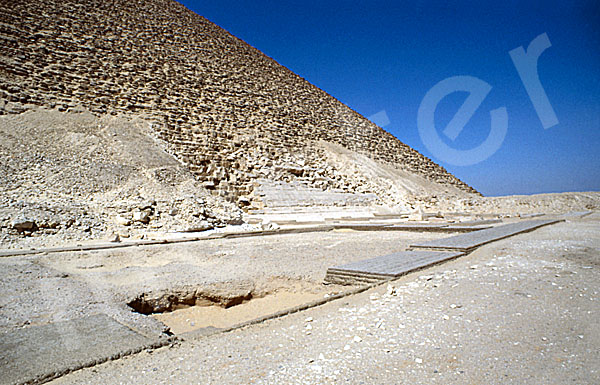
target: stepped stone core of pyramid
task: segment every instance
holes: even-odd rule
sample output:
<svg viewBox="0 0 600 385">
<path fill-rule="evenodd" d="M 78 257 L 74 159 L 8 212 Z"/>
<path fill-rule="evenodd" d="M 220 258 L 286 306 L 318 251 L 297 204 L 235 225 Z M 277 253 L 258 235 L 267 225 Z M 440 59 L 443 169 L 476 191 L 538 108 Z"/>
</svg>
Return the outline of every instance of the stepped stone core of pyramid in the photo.
<svg viewBox="0 0 600 385">
<path fill-rule="evenodd" d="M 149 133 L 171 154 L 189 169 L 203 185 L 217 195 L 244 206 L 259 198 L 254 192 L 262 180 L 300 183 L 307 188 L 376 195 L 381 200 L 386 188 L 367 178 L 357 181 L 331 164 L 331 146 L 415 177 L 458 192 L 478 194 L 474 189 L 353 110 L 259 51 L 173 0 L 130 1 L 120 0 L 109 2 L 92 0 L 51 2 L 34 0 L 4 1 L 0 3 L 0 84 L 1 114 L 19 113 L 34 105 L 72 112 L 80 108 L 96 115 L 141 116 L 149 122 Z M 327 203 L 337 198 L 323 198 Z"/>
</svg>

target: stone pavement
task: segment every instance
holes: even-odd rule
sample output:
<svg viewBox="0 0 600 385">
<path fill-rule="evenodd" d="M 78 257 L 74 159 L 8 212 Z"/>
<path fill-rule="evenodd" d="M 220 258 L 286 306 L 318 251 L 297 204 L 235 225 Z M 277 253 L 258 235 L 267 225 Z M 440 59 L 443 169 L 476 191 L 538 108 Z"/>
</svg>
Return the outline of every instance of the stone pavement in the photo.
<svg viewBox="0 0 600 385">
<path fill-rule="evenodd" d="M 470 251 L 482 245 L 521 233 L 531 231 L 540 227 L 560 222 L 560 220 L 530 220 L 503 225 L 451 237 L 413 244 L 410 248 L 449 250 L 466 251 Z"/>
<path fill-rule="evenodd" d="M 375 282 L 399 277 L 410 272 L 464 255 L 464 253 L 458 252 L 416 251 L 404 251 L 335 267 L 328 269 L 325 279 L 326 282 L 341 284 L 350 284 Z"/>
<path fill-rule="evenodd" d="M 31 326 L 5 332 L 0 337 L 0 384 L 31 383 L 43 382 L 78 369 L 91 366 L 137 352 L 147 348 L 162 346 L 166 342 L 146 337 L 102 314 L 98 314 L 77 319 L 36 326 Z"/>
</svg>

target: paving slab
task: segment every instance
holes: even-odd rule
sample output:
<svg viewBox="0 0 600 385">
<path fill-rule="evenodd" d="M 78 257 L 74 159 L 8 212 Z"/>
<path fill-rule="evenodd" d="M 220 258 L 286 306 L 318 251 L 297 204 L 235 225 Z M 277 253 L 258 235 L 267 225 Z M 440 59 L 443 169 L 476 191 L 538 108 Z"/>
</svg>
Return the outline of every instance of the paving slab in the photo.
<svg viewBox="0 0 600 385">
<path fill-rule="evenodd" d="M 563 221 L 561 220 L 529 220 L 497 226 L 451 237 L 424 242 L 411 245 L 410 248 L 423 249 L 436 249 L 445 250 L 470 251 L 479 246 L 518 234 L 534 230 L 540 227 Z"/>
<path fill-rule="evenodd" d="M 518 216 L 521 218 L 526 219 L 530 218 L 539 217 L 546 215 L 547 214 L 541 213 L 533 213 L 529 214 L 522 214 Z"/>
<path fill-rule="evenodd" d="M 410 272 L 435 264 L 464 255 L 464 253 L 460 252 L 420 251 L 404 251 L 370 259 L 355 262 L 335 267 L 329 268 L 326 275 L 325 281 L 331 283 L 345 284 L 362 283 L 369 283 L 399 277 Z"/>
<path fill-rule="evenodd" d="M 272 230 L 262 230 L 238 232 L 215 233 L 202 236 L 141 240 L 118 242 L 120 243 L 92 243 L 83 245 L 29 249 L 0 250 L 0 257 L 8 257 L 48 253 L 54 253 L 80 251 L 86 251 L 112 249 L 139 246 L 147 246 L 212 240 L 222 238 L 240 238 L 284 234 L 294 234 L 308 232 L 326 232 L 335 229 L 330 225 L 319 225 L 317 226 L 311 226 L 288 228 Z"/>
<path fill-rule="evenodd" d="M 492 228 L 492 226 L 490 225 L 467 225 L 455 224 L 451 224 L 443 229 L 447 232 L 471 232 L 486 229 Z"/>
<path fill-rule="evenodd" d="M 397 224 L 389 225 L 385 230 L 392 231 L 405 231 L 428 232 L 440 232 L 444 233 L 459 232 L 470 232 L 475 231 L 486 228 L 492 227 L 488 225 L 478 225 L 480 226 L 473 225 L 463 226 L 459 224 L 451 224 L 441 223 L 437 224 L 427 223 L 407 223 L 405 224 Z"/>
<path fill-rule="evenodd" d="M 449 225 L 446 223 L 400 223 L 398 224 L 393 224 L 388 226 L 389 229 L 407 231 L 440 231 Z"/>
<path fill-rule="evenodd" d="M 103 313 L 77 319 L 11 330 L 0 335 L 0 384 L 40 383 L 78 369 L 137 352 L 149 347 L 162 345 L 164 341 L 148 338 L 121 324 Z"/>
<path fill-rule="evenodd" d="M 326 217 L 323 219 L 327 222 L 339 223 L 350 222 L 361 222 L 370 221 L 376 219 L 374 216 L 361 217 L 343 216 L 341 217 Z"/>
<path fill-rule="evenodd" d="M 360 231 L 401 231 L 424 232 L 466 232 L 475 231 L 484 228 L 488 228 L 491 226 L 461 226 L 453 224 L 449 225 L 444 223 L 437 224 L 431 223 L 408 223 L 404 224 L 368 223 L 359 223 L 353 224 L 347 223 L 349 224 L 334 224 L 333 227 L 338 230 L 340 229 L 344 229 Z"/>
<path fill-rule="evenodd" d="M 576 218 L 582 218 L 593 213 L 593 211 L 573 211 L 562 215 L 563 218 L 567 218 L 571 219 Z"/>
<path fill-rule="evenodd" d="M 364 223 L 337 223 L 332 226 L 337 230 L 342 229 L 361 231 L 383 231 L 390 230 L 390 224 Z"/>
<path fill-rule="evenodd" d="M 380 219 L 395 219 L 408 218 L 410 214 L 410 213 L 387 214 L 385 214 L 373 213 L 374 217 L 376 217 Z"/>
<path fill-rule="evenodd" d="M 467 221 L 457 222 L 456 221 L 455 225 L 466 226 L 475 226 L 493 224 L 500 223 L 503 221 L 500 219 L 494 218 L 496 219 L 480 219 Z"/>
</svg>

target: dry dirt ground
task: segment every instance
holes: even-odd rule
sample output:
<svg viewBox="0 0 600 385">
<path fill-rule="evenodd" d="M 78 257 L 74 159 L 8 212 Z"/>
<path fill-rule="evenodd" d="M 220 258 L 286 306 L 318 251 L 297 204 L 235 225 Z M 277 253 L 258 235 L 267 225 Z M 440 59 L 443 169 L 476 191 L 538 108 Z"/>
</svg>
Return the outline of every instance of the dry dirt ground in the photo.
<svg viewBox="0 0 600 385">
<path fill-rule="evenodd" d="M 349 383 L 356 384 L 387 383 L 518 383 L 561 383 L 598 384 L 600 378 L 600 214 L 596 212 L 581 219 L 570 220 L 483 246 L 467 256 L 404 277 L 390 284 L 298 313 L 225 333 L 187 339 L 173 346 L 148 351 L 72 373 L 53 382 L 57 384 L 84 383 L 130 384 L 148 383 L 273 383 Z M 104 261 L 96 277 L 105 282 L 126 277 L 112 263 L 139 266 L 161 261 L 162 267 L 197 252 L 202 256 L 194 262 L 199 266 L 208 263 L 211 255 L 221 253 L 223 272 L 229 264 L 241 263 L 238 273 L 247 277 L 261 277 L 260 269 L 246 271 L 254 254 L 257 262 L 266 257 L 265 270 L 318 285 L 327 265 L 405 248 L 407 235 L 390 232 L 345 232 L 264 237 L 251 240 L 224 240 L 205 247 L 182 245 L 163 254 L 160 248 L 119 256 L 74 253 L 17 259 L 22 263 L 33 260 L 42 266 L 52 266 L 59 271 L 67 271 L 81 281 L 93 265 L 76 274 L 77 266 Z M 147 278 L 138 285 L 132 282 L 120 284 L 131 293 L 157 279 Z"/>
</svg>

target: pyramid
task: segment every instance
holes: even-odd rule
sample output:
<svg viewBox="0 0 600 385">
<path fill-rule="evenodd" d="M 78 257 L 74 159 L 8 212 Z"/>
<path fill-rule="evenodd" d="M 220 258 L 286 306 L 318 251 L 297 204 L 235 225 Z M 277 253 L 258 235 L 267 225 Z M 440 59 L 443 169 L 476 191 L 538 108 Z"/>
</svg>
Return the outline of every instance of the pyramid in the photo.
<svg viewBox="0 0 600 385">
<path fill-rule="evenodd" d="M 173 156 L 193 173 L 203 186 L 215 194 L 242 205 L 250 205 L 268 190 L 282 185 L 284 189 L 304 188 L 308 191 L 327 191 L 368 196 L 375 191 L 368 176 L 355 179 L 358 172 L 345 171 L 331 163 L 332 155 L 346 157 L 345 164 L 352 166 L 372 162 L 374 168 L 384 166 L 393 172 L 431 182 L 443 190 L 477 193 L 474 189 L 353 110 L 251 46 L 173 0 L 64 1 L 2 0 L 0 4 L 0 114 L 19 113 L 35 106 L 69 111 L 81 108 L 99 116 L 109 115 L 142 117 L 150 125 L 149 133 Z M 388 188 L 381 184 L 378 191 L 384 191 Z"/>
</svg>

